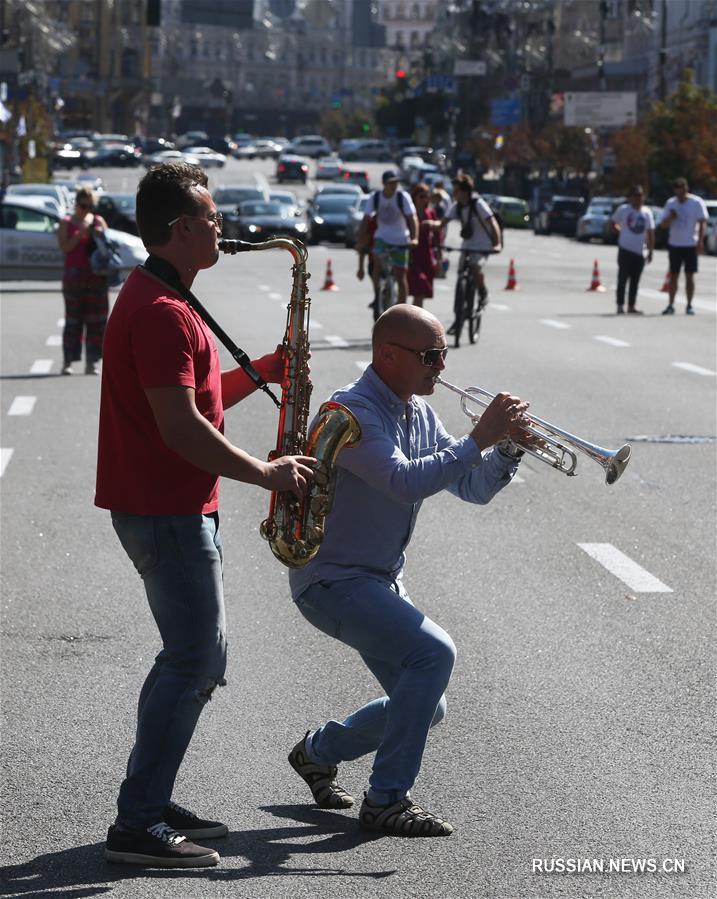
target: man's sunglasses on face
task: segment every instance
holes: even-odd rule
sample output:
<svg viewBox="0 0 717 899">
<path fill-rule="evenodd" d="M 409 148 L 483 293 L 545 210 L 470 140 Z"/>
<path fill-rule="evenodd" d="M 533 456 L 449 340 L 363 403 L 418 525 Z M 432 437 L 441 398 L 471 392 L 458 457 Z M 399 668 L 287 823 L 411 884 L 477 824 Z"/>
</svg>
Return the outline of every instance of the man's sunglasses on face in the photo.
<svg viewBox="0 0 717 899">
<path fill-rule="evenodd" d="M 438 365 L 440 361 L 445 360 L 448 351 L 448 347 L 438 348 L 432 348 L 420 351 L 395 343 L 390 344 L 411 353 L 415 355 L 424 366 L 431 367 Z"/>
</svg>

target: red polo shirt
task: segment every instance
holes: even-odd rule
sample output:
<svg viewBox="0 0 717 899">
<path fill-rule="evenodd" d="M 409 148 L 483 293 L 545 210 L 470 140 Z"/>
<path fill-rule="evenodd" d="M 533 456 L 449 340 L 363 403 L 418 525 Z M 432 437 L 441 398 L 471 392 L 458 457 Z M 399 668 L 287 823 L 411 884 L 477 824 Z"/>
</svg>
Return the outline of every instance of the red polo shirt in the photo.
<svg viewBox="0 0 717 899">
<path fill-rule="evenodd" d="M 140 268 L 136 268 L 129 276 L 118 296 L 108 321 L 104 339 L 97 475 L 95 504 L 100 507 L 130 514 L 151 515 L 209 513 L 218 509 L 218 476 L 199 469 L 168 448 L 161 436 L 145 393 L 146 387 L 189 386 L 195 389 L 195 402 L 199 412 L 215 427 L 223 433 L 223 414 L 219 357 L 213 336 L 199 315 L 182 299 L 163 284 Z"/>
</svg>

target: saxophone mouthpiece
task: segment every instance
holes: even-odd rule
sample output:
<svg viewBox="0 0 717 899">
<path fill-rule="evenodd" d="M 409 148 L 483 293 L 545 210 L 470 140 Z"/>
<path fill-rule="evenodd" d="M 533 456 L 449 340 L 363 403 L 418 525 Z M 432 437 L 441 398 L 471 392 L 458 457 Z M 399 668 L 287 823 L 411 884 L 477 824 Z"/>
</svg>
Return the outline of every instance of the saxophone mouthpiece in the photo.
<svg viewBox="0 0 717 899">
<path fill-rule="evenodd" d="M 239 252 L 249 251 L 253 249 L 254 245 L 250 242 L 238 240 L 220 239 L 218 242 L 218 247 L 221 252 L 228 254 L 235 254 Z"/>
</svg>

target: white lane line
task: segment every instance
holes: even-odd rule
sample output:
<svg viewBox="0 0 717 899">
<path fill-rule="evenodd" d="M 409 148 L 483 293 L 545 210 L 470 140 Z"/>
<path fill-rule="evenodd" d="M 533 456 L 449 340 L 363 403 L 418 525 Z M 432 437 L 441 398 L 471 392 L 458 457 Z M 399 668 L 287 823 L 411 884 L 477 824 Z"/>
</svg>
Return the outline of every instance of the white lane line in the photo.
<svg viewBox="0 0 717 899">
<path fill-rule="evenodd" d="M 630 343 L 613 337 L 598 335 L 600 336 L 594 336 L 595 341 L 596 340 L 615 347 L 629 347 Z"/>
<path fill-rule="evenodd" d="M 0 448 L 0 477 L 2 477 L 9 462 L 13 454 L 14 450 L 11 448 Z"/>
<path fill-rule="evenodd" d="M 54 360 L 48 359 L 38 359 L 33 362 L 30 371 L 31 374 L 46 374 L 50 372 L 53 366 Z"/>
<path fill-rule="evenodd" d="M 340 348 L 348 347 L 349 343 L 345 339 L 340 336 L 336 335 L 327 335 L 325 339 L 330 344 L 335 347 Z"/>
<path fill-rule="evenodd" d="M 517 474 L 512 478 L 511 483 L 515 483 L 520 484 L 525 483 L 525 479 L 521 476 Z"/>
<path fill-rule="evenodd" d="M 8 411 L 8 415 L 29 415 L 32 413 L 37 397 L 33 396 L 16 396 L 13 401 Z"/>
<path fill-rule="evenodd" d="M 558 329 L 569 329 L 571 326 L 565 323 L 558 321 L 550 319 L 541 319 L 541 323 L 547 326 L 552 327 Z"/>
<path fill-rule="evenodd" d="M 57 321 L 57 327 L 62 328 L 64 328 L 66 321 L 65 323 L 65 318 L 59 318 Z"/>
<path fill-rule="evenodd" d="M 369 360 L 357 360 L 359 361 L 355 361 L 355 365 L 362 371 L 363 371 L 371 364 Z"/>
<path fill-rule="evenodd" d="M 275 300 L 283 300 L 284 298 L 282 294 L 277 292 L 270 292 L 269 294 L 269 298 Z"/>
<path fill-rule="evenodd" d="M 269 292 L 271 289 L 269 285 L 264 284 L 260 284 L 259 286 L 258 284 L 258 289 L 265 292 Z"/>
<path fill-rule="evenodd" d="M 46 340 L 45 345 L 50 346 L 62 346 L 62 335 L 50 335 Z"/>
<path fill-rule="evenodd" d="M 491 301 L 490 304 L 491 307 L 499 311 L 509 311 L 511 307 L 505 304 L 495 303 Z"/>
<path fill-rule="evenodd" d="M 636 592 L 647 593 L 670 593 L 674 591 L 611 544 L 607 543 L 578 543 L 579 547 L 608 570 L 612 574 L 624 582 L 628 587 Z"/>
<path fill-rule="evenodd" d="M 689 372 L 705 376 L 710 376 L 714 377 L 717 376 L 717 372 L 686 362 L 673 362 L 671 366 L 685 370 Z"/>
<path fill-rule="evenodd" d="M 311 320 L 310 323 L 310 328 L 320 329 L 324 328 L 323 324 L 315 320 Z"/>
</svg>

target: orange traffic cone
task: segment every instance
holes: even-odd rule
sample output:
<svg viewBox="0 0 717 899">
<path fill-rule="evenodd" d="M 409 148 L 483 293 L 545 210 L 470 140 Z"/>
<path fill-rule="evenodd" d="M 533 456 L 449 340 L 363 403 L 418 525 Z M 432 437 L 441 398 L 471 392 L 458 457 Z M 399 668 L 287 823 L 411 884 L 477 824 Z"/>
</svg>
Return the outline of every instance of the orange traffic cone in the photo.
<svg viewBox="0 0 717 899">
<path fill-rule="evenodd" d="M 671 275 L 669 269 L 664 278 L 663 284 L 660 290 L 663 292 L 669 293 L 670 291 L 671 279 Z"/>
<path fill-rule="evenodd" d="M 606 288 L 601 284 L 597 258 L 594 262 L 591 284 L 587 290 L 590 291 L 605 292 Z"/>
<path fill-rule="evenodd" d="M 329 259 L 327 262 L 326 278 L 321 290 L 327 290 L 336 291 L 339 289 L 334 282 L 332 274 L 331 260 Z"/>
<path fill-rule="evenodd" d="M 504 290 L 519 290 L 517 283 L 514 261 L 511 257 L 509 265 L 508 279 Z"/>
</svg>

